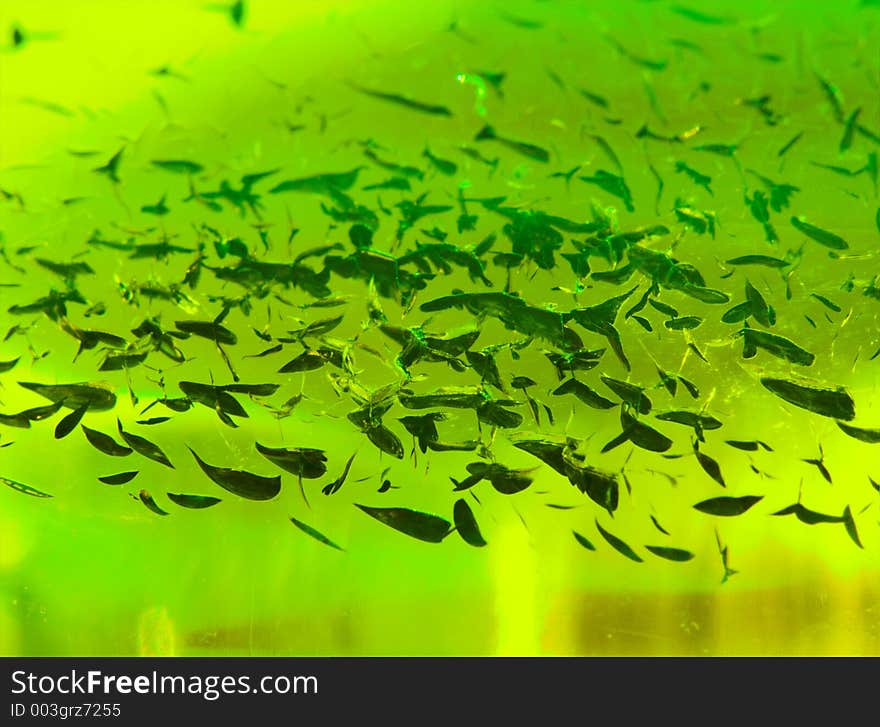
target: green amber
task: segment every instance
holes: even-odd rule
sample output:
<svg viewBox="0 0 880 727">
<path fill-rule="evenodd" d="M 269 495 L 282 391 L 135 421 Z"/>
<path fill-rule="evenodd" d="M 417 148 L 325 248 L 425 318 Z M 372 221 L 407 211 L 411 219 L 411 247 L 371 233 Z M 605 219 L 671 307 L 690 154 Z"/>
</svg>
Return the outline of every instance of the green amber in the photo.
<svg viewBox="0 0 880 727">
<path fill-rule="evenodd" d="M 0 9 L 0 485 L 0 655 L 878 654 L 880 401 L 879 3 L 866 0 L 746 2 L 289 0 L 90 2 L 7 0 Z"/>
</svg>

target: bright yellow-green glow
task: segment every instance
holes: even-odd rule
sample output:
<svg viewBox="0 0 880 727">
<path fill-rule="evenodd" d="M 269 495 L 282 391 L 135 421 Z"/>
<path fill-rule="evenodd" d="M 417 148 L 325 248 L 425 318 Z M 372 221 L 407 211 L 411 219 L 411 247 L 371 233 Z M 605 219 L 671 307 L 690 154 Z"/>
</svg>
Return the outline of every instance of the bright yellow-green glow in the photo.
<svg viewBox="0 0 880 727">
<path fill-rule="evenodd" d="M 541 595 L 539 585 L 539 571 L 534 548 L 529 542 L 528 536 L 519 523 L 514 522 L 497 532 L 493 541 L 493 557 L 492 570 L 495 578 L 494 592 L 497 627 L 497 653 L 503 655 L 529 655 L 540 651 L 540 635 L 537 628 L 540 622 L 538 601 Z"/>
</svg>

